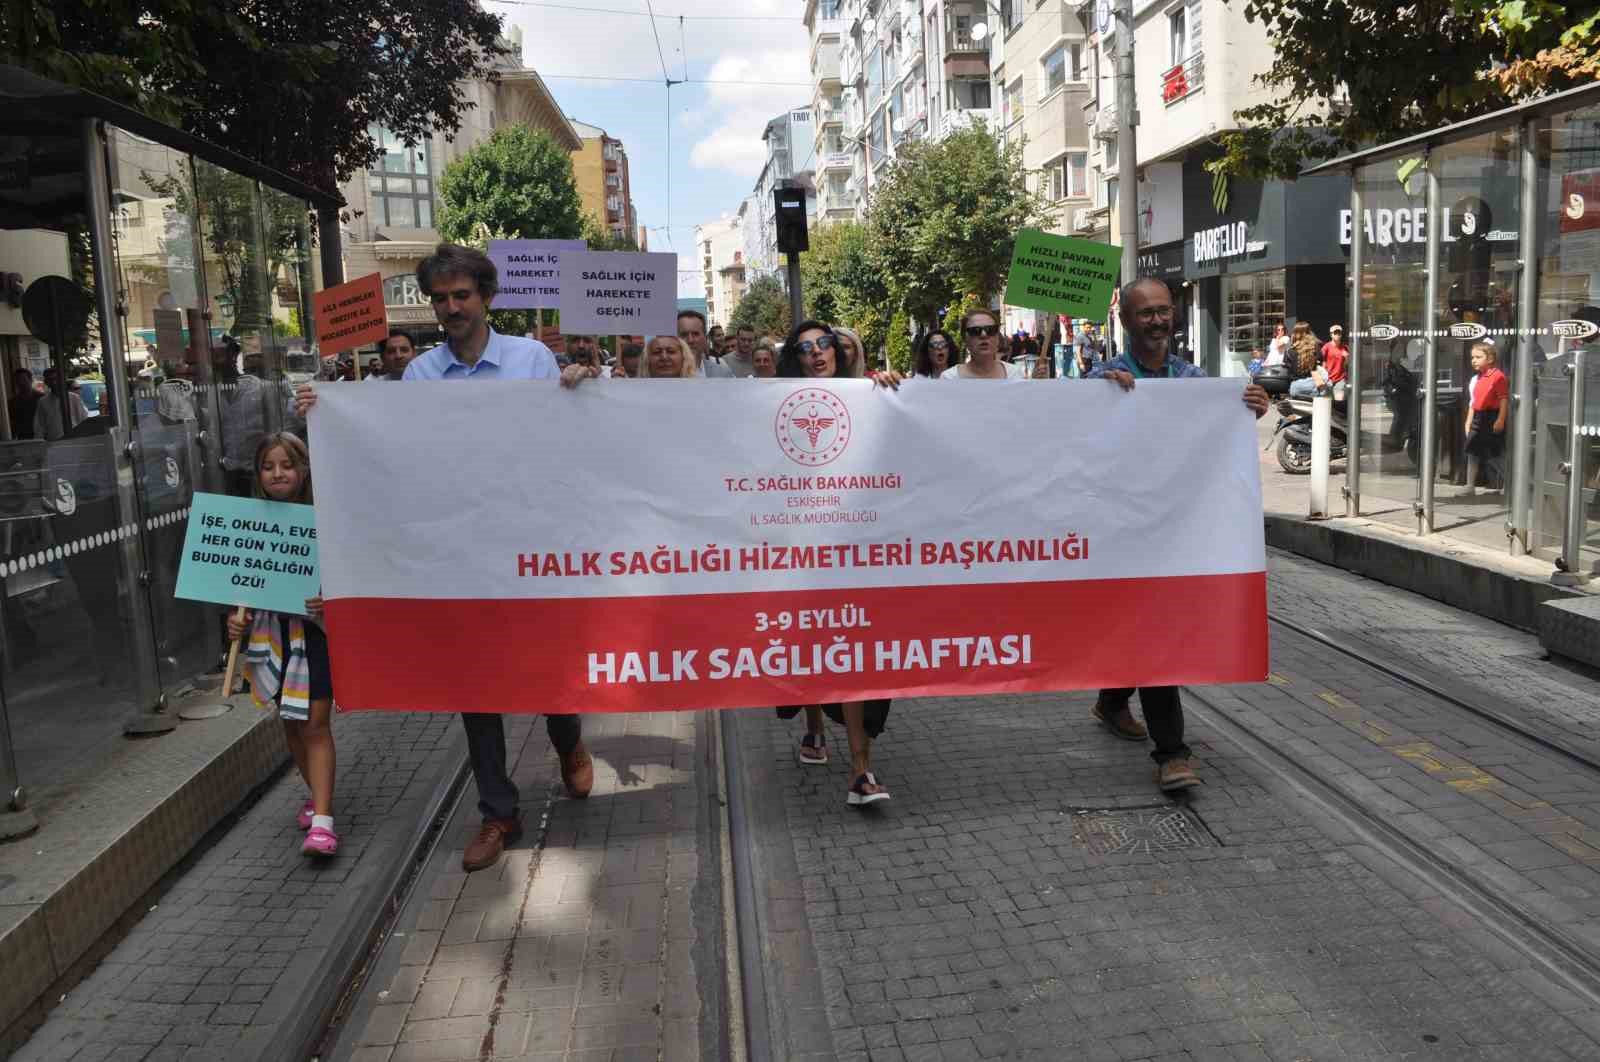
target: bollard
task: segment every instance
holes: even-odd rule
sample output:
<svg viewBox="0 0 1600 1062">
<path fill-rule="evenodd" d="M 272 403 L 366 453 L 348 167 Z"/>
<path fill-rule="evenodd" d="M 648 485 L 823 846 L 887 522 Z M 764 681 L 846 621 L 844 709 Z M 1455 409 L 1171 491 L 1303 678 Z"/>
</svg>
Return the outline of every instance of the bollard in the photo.
<svg viewBox="0 0 1600 1062">
<path fill-rule="evenodd" d="M 1587 351 L 1580 345 L 1574 352 L 1567 369 L 1571 382 L 1568 417 L 1568 457 L 1562 468 L 1567 477 L 1566 512 L 1562 553 L 1557 562 L 1557 570 L 1551 577 L 1552 584 L 1560 586 L 1577 586 L 1588 582 L 1589 575 L 1581 570 L 1581 551 L 1586 529 L 1586 512 L 1583 497 L 1584 461 L 1587 440 L 1582 431 L 1585 412 L 1585 382 Z"/>
<path fill-rule="evenodd" d="M 1310 479 L 1310 517 L 1318 520 L 1328 516 L 1328 488 L 1331 447 L 1332 395 L 1327 393 L 1319 393 L 1313 398 L 1312 437 Z"/>
</svg>

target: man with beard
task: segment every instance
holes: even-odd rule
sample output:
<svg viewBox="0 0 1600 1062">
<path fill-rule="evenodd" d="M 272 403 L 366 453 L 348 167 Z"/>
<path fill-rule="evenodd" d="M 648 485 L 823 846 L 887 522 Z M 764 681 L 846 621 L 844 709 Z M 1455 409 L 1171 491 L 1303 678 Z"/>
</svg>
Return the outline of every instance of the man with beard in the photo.
<svg viewBox="0 0 1600 1062">
<path fill-rule="evenodd" d="M 499 287 L 496 267 L 481 251 L 452 244 L 442 244 L 416 268 L 419 287 L 428 297 L 447 340 L 415 357 L 406 367 L 402 380 L 450 381 L 492 383 L 499 380 L 558 379 L 569 388 L 588 375 L 588 369 L 575 365 L 559 371 L 553 352 L 542 342 L 495 332 L 486 316 Z M 491 713 L 461 713 L 468 740 L 469 761 L 478 788 L 482 827 L 463 853 L 463 869 L 469 872 L 494 866 L 506 846 L 522 836 L 519 791 L 508 773 L 503 715 Z M 590 795 L 594 774 L 592 760 L 582 740 L 581 716 L 568 714 L 545 714 L 546 728 L 552 745 L 559 755 L 561 776 L 569 795 L 580 800 Z M 316 402 L 315 387 L 305 383 L 295 390 L 296 413 L 303 417 Z"/>
<path fill-rule="evenodd" d="M 1121 288 L 1119 315 L 1126 338 L 1124 352 L 1095 366 L 1089 377 L 1111 379 L 1125 390 L 1133 389 L 1138 379 L 1154 378 L 1181 379 L 1206 377 L 1204 370 L 1171 352 L 1171 339 L 1175 311 L 1166 282 L 1145 276 Z M 1101 690 L 1092 714 L 1118 736 L 1133 741 L 1153 740 L 1155 748 L 1151 755 L 1158 765 L 1157 782 L 1162 791 L 1175 792 L 1198 786 L 1201 781 L 1189 763 L 1190 750 L 1184 742 L 1184 721 L 1178 687 L 1146 687 L 1138 689 L 1145 725 L 1133 718 L 1130 706 L 1134 688 Z M 1244 387 L 1243 402 L 1258 419 L 1268 410 L 1269 400 L 1265 390 L 1253 382 Z"/>
</svg>

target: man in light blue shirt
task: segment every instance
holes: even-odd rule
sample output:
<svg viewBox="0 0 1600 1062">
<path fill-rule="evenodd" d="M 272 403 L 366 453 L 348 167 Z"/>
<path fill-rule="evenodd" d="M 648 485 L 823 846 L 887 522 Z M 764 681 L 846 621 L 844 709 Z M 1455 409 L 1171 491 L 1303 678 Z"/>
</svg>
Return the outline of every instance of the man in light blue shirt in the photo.
<svg viewBox="0 0 1600 1062">
<path fill-rule="evenodd" d="M 417 355 L 407 366 L 401 380 L 470 381 L 560 379 L 565 386 L 574 386 L 589 373 L 580 365 L 561 370 L 548 346 L 533 339 L 499 334 L 488 325 L 487 314 L 498 288 L 497 269 L 483 253 L 468 247 L 442 243 L 416 269 L 420 289 L 429 296 L 436 318 L 448 337 L 446 342 Z M 495 865 L 507 844 L 521 837 L 519 793 L 507 770 L 503 716 L 491 713 L 462 713 L 461 718 L 468 737 L 470 762 L 479 793 L 483 824 L 476 838 L 464 849 L 463 868 L 469 872 Z M 547 732 L 560 757 L 562 778 L 571 797 L 588 797 L 593 783 L 593 762 L 582 741 L 580 716 L 546 714 Z M 302 416 L 315 402 L 315 390 L 307 383 L 296 390 L 296 411 Z"/>
</svg>

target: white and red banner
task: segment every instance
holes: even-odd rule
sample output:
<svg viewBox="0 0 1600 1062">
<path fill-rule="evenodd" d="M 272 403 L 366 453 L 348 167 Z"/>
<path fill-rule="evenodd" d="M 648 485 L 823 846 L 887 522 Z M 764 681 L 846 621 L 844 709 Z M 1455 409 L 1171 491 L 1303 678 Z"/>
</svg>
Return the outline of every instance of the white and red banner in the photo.
<svg viewBox="0 0 1600 1062">
<path fill-rule="evenodd" d="M 1105 381 L 908 382 L 895 394 L 861 381 L 591 381 L 570 392 L 552 382 L 416 383 L 386 389 L 323 387 L 310 419 L 319 542 L 337 698 L 344 708 L 513 712 L 623 711 L 816 703 L 879 697 L 1264 680 L 1268 668 L 1265 567 L 1256 434 L 1236 381 L 1141 381 L 1132 395 Z"/>
</svg>

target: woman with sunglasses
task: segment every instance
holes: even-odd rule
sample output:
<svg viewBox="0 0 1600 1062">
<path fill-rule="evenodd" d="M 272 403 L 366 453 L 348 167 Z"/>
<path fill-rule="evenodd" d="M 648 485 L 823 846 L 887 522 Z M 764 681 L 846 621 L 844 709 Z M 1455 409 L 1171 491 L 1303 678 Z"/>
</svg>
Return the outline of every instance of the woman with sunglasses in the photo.
<svg viewBox="0 0 1600 1062">
<path fill-rule="evenodd" d="M 1000 329 L 997 316 L 990 310 L 980 308 L 969 311 L 962 319 L 962 331 L 966 339 L 968 360 L 944 370 L 941 379 L 1023 379 L 1024 367 L 1018 363 L 1010 363 L 1000 360 Z"/>
<path fill-rule="evenodd" d="M 824 715 L 846 728 L 851 757 L 851 783 L 845 800 L 849 806 L 860 807 L 890 799 L 889 790 L 877 780 L 871 766 L 871 744 L 883 732 L 891 702 L 888 698 L 805 707 L 807 730 L 795 752 L 800 765 L 826 765 L 828 757 L 822 721 Z M 781 378 L 829 379 L 846 378 L 860 374 L 841 353 L 836 329 L 818 321 L 805 321 L 796 325 L 784 342 L 777 375 Z M 903 378 L 895 371 L 869 373 L 878 386 L 897 388 Z M 800 713 L 802 706 L 782 706 L 776 709 L 780 718 L 789 719 Z"/>
<path fill-rule="evenodd" d="M 948 334 L 942 329 L 934 329 L 925 335 L 919 345 L 916 354 L 914 376 L 937 380 L 949 368 L 950 360 L 957 347 Z"/>
</svg>

